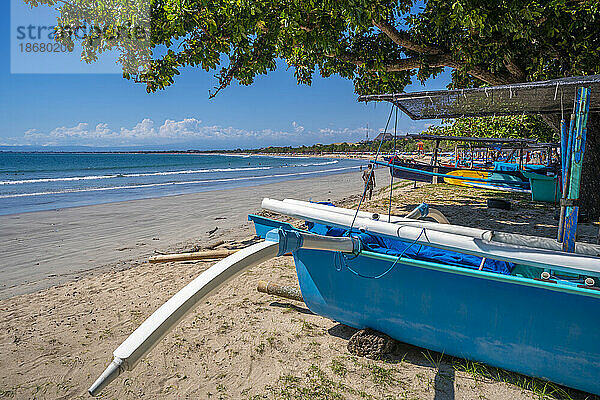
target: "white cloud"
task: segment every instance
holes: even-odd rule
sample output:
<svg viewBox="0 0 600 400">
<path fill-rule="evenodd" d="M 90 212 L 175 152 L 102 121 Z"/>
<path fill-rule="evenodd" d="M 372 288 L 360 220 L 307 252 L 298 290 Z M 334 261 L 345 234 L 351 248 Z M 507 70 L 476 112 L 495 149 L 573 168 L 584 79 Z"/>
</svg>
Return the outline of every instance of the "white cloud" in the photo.
<svg viewBox="0 0 600 400">
<path fill-rule="evenodd" d="M 216 148 L 255 147 L 274 145 L 294 145 L 321 142 L 355 141 L 364 139 L 365 128 L 352 129 L 348 128 L 325 128 L 312 131 L 292 120 L 290 129 L 278 130 L 268 129 L 252 130 L 204 124 L 202 120 L 194 118 L 187 118 L 177 121 L 168 119 L 160 124 L 147 117 L 138 123 L 130 127 L 111 128 L 108 123 L 99 123 L 93 126 L 86 122 L 82 122 L 70 127 L 64 126 L 55 128 L 48 132 L 41 132 L 36 129 L 27 130 L 21 137 L 9 138 L 9 143 L 17 145 L 62 146 L 72 146 L 76 145 L 105 147 L 114 146 L 187 146 L 191 148 Z"/>
<path fill-rule="evenodd" d="M 132 128 L 128 129 L 123 127 L 120 128 L 119 138 L 124 139 L 136 139 L 152 138 L 156 136 L 156 132 L 154 128 L 154 122 L 150 119 L 146 118 Z"/>
<path fill-rule="evenodd" d="M 303 132 L 305 128 L 297 123 L 296 121 L 292 121 L 292 124 L 291 124 L 294 129 L 295 132 L 297 133 L 301 133 Z"/>
</svg>

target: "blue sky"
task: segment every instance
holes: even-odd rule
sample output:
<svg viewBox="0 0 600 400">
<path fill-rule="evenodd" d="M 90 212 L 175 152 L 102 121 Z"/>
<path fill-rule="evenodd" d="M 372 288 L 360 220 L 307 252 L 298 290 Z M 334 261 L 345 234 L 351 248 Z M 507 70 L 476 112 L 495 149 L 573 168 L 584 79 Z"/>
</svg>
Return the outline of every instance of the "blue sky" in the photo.
<svg viewBox="0 0 600 400">
<path fill-rule="evenodd" d="M 123 79 L 120 74 L 74 73 L 25 73 L 11 73 L 11 37 L 15 38 L 17 25 L 29 18 L 29 11 L 18 9 L 20 21 L 12 26 L 8 0 L 0 4 L 0 18 L 4 31 L 0 38 L 0 54 L 2 61 L 0 68 L 0 145 L 127 147 L 166 149 L 259 147 L 271 145 L 292 145 L 362 140 L 368 123 L 371 136 L 384 128 L 389 108 L 388 104 L 368 105 L 356 102 L 352 82 L 337 77 L 325 78 L 316 77 L 312 86 L 297 86 L 291 70 L 287 71 L 282 61 L 277 71 L 258 78 L 252 86 L 232 85 L 210 101 L 207 93 L 216 83 L 212 73 L 193 68 L 185 69 L 170 88 L 148 95 L 144 86 Z M 412 121 L 403 114 L 399 120 L 399 132 L 419 132 L 431 121 Z M 15 67 L 15 44 L 13 40 L 13 69 L 22 70 L 27 65 L 43 70 L 47 65 L 42 57 Z M 426 89 L 442 89 L 449 80 L 449 73 L 445 73 L 427 83 Z M 407 91 L 424 90 L 419 83 L 407 87 Z M 112 60 L 106 56 L 101 61 L 111 69 Z M 91 68 L 81 64 L 82 71 Z"/>
</svg>

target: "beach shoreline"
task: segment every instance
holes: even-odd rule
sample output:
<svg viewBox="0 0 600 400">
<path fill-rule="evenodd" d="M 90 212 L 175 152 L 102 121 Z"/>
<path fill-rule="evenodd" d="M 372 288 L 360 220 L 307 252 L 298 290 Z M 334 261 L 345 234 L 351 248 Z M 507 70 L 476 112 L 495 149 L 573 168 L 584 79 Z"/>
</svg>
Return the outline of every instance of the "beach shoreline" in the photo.
<svg viewBox="0 0 600 400">
<path fill-rule="evenodd" d="M 323 153 L 312 153 L 308 154 L 292 153 L 262 153 L 264 152 L 256 153 L 245 152 L 235 153 L 225 153 L 219 152 L 217 153 L 208 153 L 212 154 L 230 156 L 252 156 L 275 157 L 303 158 L 307 158 L 344 159 L 349 159 L 364 160 L 366 161 L 374 159 L 376 153 L 357 152 Z"/>
<path fill-rule="evenodd" d="M 259 211 L 262 197 L 282 198 L 287 197 L 321 200 L 338 199 L 362 191 L 360 171 L 235 188 L 161 197 L 0 216 L 0 223 L 3 227 L 0 244 L 4 250 L 5 256 L 0 273 L 0 299 L 33 292 L 80 278 L 94 272 L 124 269 L 130 263 L 137 264 L 157 252 L 179 251 L 193 245 L 211 242 L 230 235 L 232 230 L 240 227 L 246 236 L 251 235 L 247 214 Z M 216 232 L 209 234 L 216 227 Z"/>
<path fill-rule="evenodd" d="M 124 201 L 238 188 L 355 171 L 366 162 L 358 160 L 326 159 L 314 157 L 304 158 L 254 156 L 230 157 L 211 154 L 204 155 L 167 153 L 163 154 L 131 154 L 127 153 L 109 154 L 34 154 L 19 153 L 4 156 L 0 160 L 0 215 L 5 215 Z"/>
</svg>

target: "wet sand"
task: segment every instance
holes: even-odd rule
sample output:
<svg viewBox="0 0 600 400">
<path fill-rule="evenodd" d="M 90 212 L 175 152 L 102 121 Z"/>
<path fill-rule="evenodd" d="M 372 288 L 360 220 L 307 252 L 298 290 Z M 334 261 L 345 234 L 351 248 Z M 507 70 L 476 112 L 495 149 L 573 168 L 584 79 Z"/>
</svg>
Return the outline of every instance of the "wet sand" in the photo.
<svg viewBox="0 0 600 400">
<path fill-rule="evenodd" d="M 30 293 L 85 276 L 89 274 L 130 267 L 134 263 L 153 255 L 154 251 L 174 251 L 185 245 L 202 245 L 230 233 L 236 236 L 250 234 L 247 215 L 260 209 L 262 197 L 282 198 L 287 197 L 319 200 L 336 199 L 361 192 L 361 180 L 359 171 L 346 174 L 295 180 L 264 185 L 216 191 L 46 211 L 0 216 L 0 246 L 3 255 L 0 270 L 0 299 L 26 293 Z M 241 229 L 243 233 L 229 231 Z"/>
</svg>

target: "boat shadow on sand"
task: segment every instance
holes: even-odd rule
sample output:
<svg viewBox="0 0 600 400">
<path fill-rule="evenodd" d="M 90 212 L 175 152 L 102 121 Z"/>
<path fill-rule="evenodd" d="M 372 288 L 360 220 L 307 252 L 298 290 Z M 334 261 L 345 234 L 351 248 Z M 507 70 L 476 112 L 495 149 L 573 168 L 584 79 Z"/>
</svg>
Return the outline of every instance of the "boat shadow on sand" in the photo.
<svg viewBox="0 0 600 400">
<path fill-rule="evenodd" d="M 405 363 L 416 366 L 435 369 L 435 377 L 433 382 L 434 400 L 455 400 L 455 382 L 457 373 L 464 379 L 471 379 L 476 384 L 480 382 L 495 383 L 506 383 L 530 392 L 539 399 L 600 400 L 600 397 L 553 383 L 542 379 L 534 378 L 514 372 L 494 367 L 475 361 L 454 357 L 391 339 L 393 342 L 391 351 L 375 358 L 380 361 L 390 364 L 400 364 Z M 348 341 L 360 330 L 338 323 L 326 331 L 330 335 Z M 308 308 L 284 301 L 272 301 L 269 306 L 283 308 L 306 315 L 310 314 L 314 315 Z"/>
<path fill-rule="evenodd" d="M 291 303 L 276 301 L 272 301 L 269 305 L 273 307 L 281 307 L 279 308 L 289 309 L 299 313 L 304 314 L 315 315 L 315 314 L 305 307 L 301 307 Z"/>
<path fill-rule="evenodd" d="M 378 360 L 390 364 L 400 364 L 405 363 L 422 367 L 431 368 L 436 370 L 434 382 L 434 400 L 455 400 L 455 382 L 457 373 L 464 378 L 471 379 L 475 382 L 500 382 L 509 384 L 531 392 L 538 398 L 545 399 L 600 400 L 598 396 L 565 387 L 554 383 L 498 368 L 474 361 L 454 357 L 394 340 L 392 351 L 375 358 Z M 337 324 L 328 330 L 329 334 L 349 341 L 358 330 L 342 324 Z"/>
</svg>

